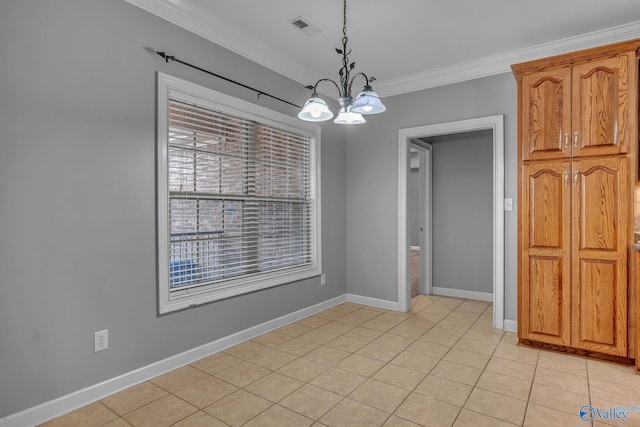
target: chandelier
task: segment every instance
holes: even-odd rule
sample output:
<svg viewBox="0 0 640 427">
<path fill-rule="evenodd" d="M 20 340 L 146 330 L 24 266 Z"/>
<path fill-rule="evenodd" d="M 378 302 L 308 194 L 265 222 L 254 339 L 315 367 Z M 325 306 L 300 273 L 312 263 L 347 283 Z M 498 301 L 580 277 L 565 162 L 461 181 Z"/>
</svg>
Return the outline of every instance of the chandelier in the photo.
<svg viewBox="0 0 640 427">
<path fill-rule="evenodd" d="M 331 82 L 338 89 L 340 110 L 334 122 L 340 124 L 355 124 L 366 123 L 362 115 L 383 113 L 386 109 L 377 93 L 371 88 L 370 83 L 376 81 L 375 77 L 368 77 L 363 73 L 357 73 L 351 77 L 351 73 L 355 67 L 356 63 L 350 61 L 348 57 L 352 51 L 348 48 L 348 41 L 346 24 L 347 20 L 347 0 L 344 0 L 343 15 L 343 26 L 342 49 L 336 48 L 336 52 L 342 56 L 342 66 L 339 70 L 340 84 L 331 79 L 324 78 L 319 80 L 314 84 L 305 87 L 313 90 L 311 97 L 304 105 L 298 116 L 301 120 L 316 122 L 329 120 L 334 116 L 327 104 L 317 93 L 318 84 L 322 82 Z M 354 100 L 351 95 L 352 87 L 354 80 L 359 77 L 365 79 L 365 85 L 362 91 Z"/>
</svg>

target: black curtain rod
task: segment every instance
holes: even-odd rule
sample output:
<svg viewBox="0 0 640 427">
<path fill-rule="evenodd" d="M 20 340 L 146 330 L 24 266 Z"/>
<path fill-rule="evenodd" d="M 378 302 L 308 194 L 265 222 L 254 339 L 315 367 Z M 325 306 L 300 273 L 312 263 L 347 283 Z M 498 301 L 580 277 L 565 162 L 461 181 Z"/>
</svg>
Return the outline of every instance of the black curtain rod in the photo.
<svg viewBox="0 0 640 427">
<path fill-rule="evenodd" d="M 168 55 L 164 52 L 157 52 L 153 51 L 165 59 L 165 62 L 173 61 L 195 69 L 213 76 L 237 85 L 255 92 L 258 94 L 258 99 L 262 95 L 272 98 L 279 101 L 293 106 L 298 108 L 302 108 L 298 105 L 290 102 L 262 91 L 228 78 L 199 67 L 176 58 L 176 56 Z"/>
</svg>

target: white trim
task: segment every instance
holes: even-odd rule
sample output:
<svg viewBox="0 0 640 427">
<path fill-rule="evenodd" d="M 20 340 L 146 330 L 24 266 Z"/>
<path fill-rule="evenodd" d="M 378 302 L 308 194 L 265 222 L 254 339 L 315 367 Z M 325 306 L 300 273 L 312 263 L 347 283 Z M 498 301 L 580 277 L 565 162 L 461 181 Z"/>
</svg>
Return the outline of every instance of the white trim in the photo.
<svg viewBox="0 0 640 427">
<path fill-rule="evenodd" d="M 504 319 L 504 330 L 509 332 L 513 332 L 517 333 L 517 321 L 506 319 Z"/>
<path fill-rule="evenodd" d="M 158 242 L 158 312 L 162 314 L 271 287 L 319 276 L 322 272 L 321 245 L 321 216 L 320 159 L 320 127 L 314 124 L 303 122 L 298 119 L 163 73 L 157 72 L 157 86 L 158 112 L 157 116 L 158 154 L 157 162 Z M 217 287 L 205 286 L 201 288 L 186 289 L 184 293 L 169 293 L 169 247 L 167 150 L 168 138 L 168 101 L 170 97 L 193 103 L 267 125 L 304 135 L 310 138 L 311 148 L 312 210 L 311 251 L 311 265 L 295 268 L 291 268 L 278 272 L 267 272 L 258 276 L 248 277 L 242 276 L 237 279 L 232 279 Z"/>
<path fill-rule="evenodd" d="M 493 302 L 493 294 L 484 292 L 471 291 L 459 289 L 446 288 L 434 286 L 432 289 L 434 295 L 455 297 L 469 299 Z"/>
<path fill-rule="evenodd" d="M 352 294 L 346 294 L 347 302 L 350 302 L 379 308 L 396 311 L 402 311 L 398 303 L 394 301 L 391 301 L 374 298 Z"/>
<path fill-rule="evenodd" d="M 103 382 L 0 419 L 0 424 L 4 427 L 19 427 L 37 425 L 102 399 L 108 396 L 216 353 L 228 348 L 333 307 L 347 301 L 347 295 L 342 295 L 246 329 L 201 346 L 170 357 Z"/>
<path fill-rule="evenodd" d="M 401 129 L 398 133 L 398 295 L 398 301 L 401 311 L 410 311 L 409 276 L 409 266 L 407 251 L 409 244 L 409 238 L 407 204 L 407 184 L 409 160 L 409 148 L 412 139 L 463 132 L 488 129 L 492 129 L 493 139 L 493 305 L 494 309 L 493 326 L 498 329 L 503 329 L 504 325 L 504 212 L 503 208 L 504 190 L 504 115 L 496 115 L 487 117 Z"/>
<path fill-rule="evenodd" d="M 411 307 L 409 286 L 411 277 L 408 247 L 410 241 L 407 204 L 408 196 L 408 179 L 410 171 L 410 140 L 407 136 L 403 135 L 403 130 L 399 130 L 399 137 L 398 166 L 398 227 L 397 231 L 398 235 L 397 257 L 398 279 L 398 303 L 400 311 L 406 312 L 410 311 Z"/>
<path fill-rule="evenodd" d="M 640 37 L 640 21 L 638 21 L 606 29 L 482 58 L 432 70 L 383 82 L 376 82 L 375 91 L 382 96 L 391 96 L 509 72 L 511 64 L 537 59 Z M 228 49 L 263 66 L 302 84 L 307 84 L 322 77 L 315 71 L 259 40 L 252 37 L 209 11 L 183 0 L 126 0 L 127 2 Z"/>
<path fill-rule="evenodd" d="M 419 158 L 420 162 L 419 178 L 420 180 L 419 223 L 422 230 L 420 234 L 420 245 L 424 246 L 426 249 L 420 253 L 420 278 L 419 291 L 423 294 L 432 294 L 433 262 L 432 255 L 432 235 L 433 237 L 432 222 L 433 215 L 432 208 L 432 181 L 432 171 L 433 167 L 432 162 L 432 145 L 419 139 L 413 139 L 410 144 L 410 149 L 416 149 L 420 154 Z"/>
</svg>

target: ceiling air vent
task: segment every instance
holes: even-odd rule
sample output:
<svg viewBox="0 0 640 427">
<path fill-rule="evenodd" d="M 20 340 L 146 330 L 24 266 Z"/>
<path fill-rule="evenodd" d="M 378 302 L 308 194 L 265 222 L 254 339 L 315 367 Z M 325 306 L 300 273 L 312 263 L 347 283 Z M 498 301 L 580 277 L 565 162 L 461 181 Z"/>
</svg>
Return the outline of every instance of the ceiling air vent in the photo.
<svg viewBox="0 0 640 427">
<path fill-rule="evenodd" d="M 306 22 L 301 19 L 296 19 L 291 23 L 300 29 L 304 29 L 304 28 L 309 26 Z"/>
<path fill-rule="evenodd" d="M 323 32 L 317 27 L 308 22 L 305 18 L 299 16 L 289 21 L 289 23 L 301 31 L 309 36 L 314 36 Z"/>
</svg>

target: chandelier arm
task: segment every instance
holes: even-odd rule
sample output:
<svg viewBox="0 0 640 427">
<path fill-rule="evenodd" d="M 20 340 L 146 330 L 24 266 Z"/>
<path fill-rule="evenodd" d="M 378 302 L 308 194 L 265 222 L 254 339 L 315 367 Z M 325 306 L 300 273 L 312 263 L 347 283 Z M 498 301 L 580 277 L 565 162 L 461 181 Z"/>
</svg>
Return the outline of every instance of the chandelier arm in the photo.
<svg viewBox="0 0 640 427">
<path fill-rule="evenodd" d="M 355 74 L 351 79 L 348 86 L 348 93 L 351 93 L 353 83 L 358 76 L 359 78 L 359 76 L 364 78 L 366 83 L 365 82 L 365 87 L 368 87 L 369 85 L 370 80 L 368 76 L 365 73 L 361 72 L 356 74 Z"/>
<path fill-rule="evenodd" d="M 339 96 L 342 97 L 343 95 L 339 85 L 333 80 L 332 79 L 324 78 L 323 79 L 319 79 L 316 83 L 313 88 L 313 92 L 316 93 L 317 93 L 317 87 L 319 84 L 320 83 L 325 81 L 330 82 L 335 86 L 338 91 Z"/>
</svg>

